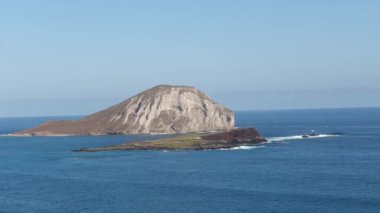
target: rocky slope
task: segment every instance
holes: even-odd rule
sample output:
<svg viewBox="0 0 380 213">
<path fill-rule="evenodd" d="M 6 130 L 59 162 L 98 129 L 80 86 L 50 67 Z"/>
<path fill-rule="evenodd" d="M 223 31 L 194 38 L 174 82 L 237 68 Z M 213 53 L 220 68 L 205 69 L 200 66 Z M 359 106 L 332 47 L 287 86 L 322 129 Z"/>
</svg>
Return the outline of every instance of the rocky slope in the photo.
<svg viewBox="0 0 380 213">
<path fill-rule="evenodd" d="M 194 87 L 180 86 L 160 85 L 147 90 L 105 110 L 98 112 L 80 120 L 68 121 L 53 121 L 45 123 L 40 126 L 30 129 L 14 133 L 14 135 L 92 135 L 115 134 L 138 134 L 161 133 L 179 133 L 221 130 L 234 129 L 234 115 L 232 111 L 218 104 Z"/>
<path fill-rule="evenodd" d="M 130 150 L 194 150 L 225 149 L 232 148 L 245 145 L 251 145 L 249 146 L 260 144 L 267 141 L 257 132 L 255 128 L 246 128 L 244 129 L 236 129 L 225 132 L 215 133 L 193 133 L 150 141 L 132 142 L 116 145 L 94 148 L 83 148 L 79 150 L 75 150 L 73 151 L 80 152 L 113 151 Z"/>
</svg>

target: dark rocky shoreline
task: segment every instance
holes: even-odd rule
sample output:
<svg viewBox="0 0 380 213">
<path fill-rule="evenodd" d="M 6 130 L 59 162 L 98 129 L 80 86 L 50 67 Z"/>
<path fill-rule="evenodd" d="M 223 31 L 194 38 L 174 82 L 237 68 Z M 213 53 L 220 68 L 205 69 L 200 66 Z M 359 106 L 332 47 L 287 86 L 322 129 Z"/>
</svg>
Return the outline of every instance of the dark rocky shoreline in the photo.
<svg viewBox="0 0 380 213">
<path fill-rule="evenodd" d="M 193 133 L 172 137 L 149 141 L 140 141 L 102 147 L 92 148 L 83 148 L 73 151 L 80 152 L 112 151 L 133 150 L 201 150 L 224 149 L 232 148 L 245 145 L 255 145 L 260 144 L 267 141 L 257 132 L 255 128 L 244 128 L 242 129 L 235 129 L 230 131 L 214 133 Z"/>
</svg>

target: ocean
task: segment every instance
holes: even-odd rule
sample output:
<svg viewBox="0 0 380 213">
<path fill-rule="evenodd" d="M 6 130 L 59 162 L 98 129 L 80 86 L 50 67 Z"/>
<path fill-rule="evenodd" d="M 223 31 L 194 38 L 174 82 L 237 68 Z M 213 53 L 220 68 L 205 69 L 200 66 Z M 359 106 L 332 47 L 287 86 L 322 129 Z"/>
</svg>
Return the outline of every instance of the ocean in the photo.
<svg viewBox="0 0 380 213">
<path fill-rule="evenodd" d="M 236 122 L 238 127 L 256 127 L 263 136 L 269 139 L 270 143 L 254 147 L 244 147 L 228 150 L 198 151 L 125 151 L 86 153 L 79 153 L 70 151 L 84 147 L 96 147 L 161 136 L 124 136 L 120 135 L 106 136 L 50 137 L 11 137 L 6 134 L 36 125 L 50 119 L 72 119 L 77 117 L 1 118 L 0 120 L 0 212 L 60 212 L 64 213 L 73 212 L 211 212 L 287 212 L 291 213 L 304 212 L 342 212 L 347 213 L 367 212 L 380 212 L 380 108 L 363 108 L 359 109 L 335 109 L 256 111 L 236 112 Z M 300 136 L 313 130 L 325 137 L 304 139 Z M 344 133 L 337 137 L 335 133 Z"/>
</svg>

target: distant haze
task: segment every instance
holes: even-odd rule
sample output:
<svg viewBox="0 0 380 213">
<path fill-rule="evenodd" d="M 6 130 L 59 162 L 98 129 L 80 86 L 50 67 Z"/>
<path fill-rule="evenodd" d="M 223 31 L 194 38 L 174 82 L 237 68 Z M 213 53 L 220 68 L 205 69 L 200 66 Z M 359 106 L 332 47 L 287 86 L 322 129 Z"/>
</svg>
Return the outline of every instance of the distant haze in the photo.
<svg viewBox="0 0 380 213">
<path fill-rule="evenodd" d="M 0 7 L 0 117 L 87 114 L 119 102 L 143 90 L 159 84 L 191 85 L 198 88 L 222 104 L 235 110 L 353 107 L 365 107 L 380 106 L 380 12 L 380 1 L 368 0 L 298 1 L 271 0 L 265 1 L 231 0 L 195 0 L 189 1 L 167 0 L 156 1 L 152 0 L 131 1 L 123 0 L 75 0 L 60 1 L 38 0 L 4 0 Z"/>
</svg>

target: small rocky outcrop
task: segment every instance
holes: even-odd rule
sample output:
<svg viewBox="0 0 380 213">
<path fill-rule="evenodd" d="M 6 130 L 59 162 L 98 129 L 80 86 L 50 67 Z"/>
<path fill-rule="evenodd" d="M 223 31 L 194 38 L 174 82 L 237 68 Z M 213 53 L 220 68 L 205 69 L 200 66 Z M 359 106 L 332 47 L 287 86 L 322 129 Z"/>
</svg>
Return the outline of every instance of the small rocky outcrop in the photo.
<svg viewBox="0 0 380 213">
<path fill-rule="evenodd" d="M 233 129 L 235 124 L 234 113 L 230 110 L 218 104 L 210 98 L 200 91 L 193 87 L 183 86 L 160 85 L 147 90 L 105 110 L 101 111 L 79 120 L 67 121 L 53 121 L 45 123 L 40 126 L 30 129 L 14 133 L 14 135 L 94 135 L 117 134 L 127 134 L 176 133 L 203 132 Z"/>
<path fill-rule="evenodd" d="M 251 142 L 257 140 L 259 141 L 263 139 L 261 135 L 259 134 L 255 128 L 244 128 L 242 129 L 238 129 L 226 132 L 219 133 L 202 136 L 201 138 L 208 141 L 225 141 L 231 143 L 238 143 Z"/>
<path fill-rule="evenodd" d="M 159 139 L 151 141 L 132 142 L 116 145 L 94 148 L 83 148 L 79 150 L 75 150 L 73 151 L 80 152 L 113 151 L 130 150 L 202 150 L 223 149 L 227 149 L 241 146 L 246 145 L 251 146 L 267 142 L 254 128 L 246 128 L 244 129 L 237 129 L 225 132 L 215 133 L 193 133 L 166 138 Z"/>
</svg>

